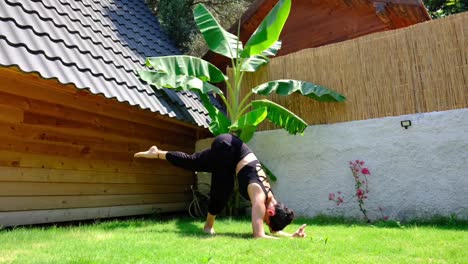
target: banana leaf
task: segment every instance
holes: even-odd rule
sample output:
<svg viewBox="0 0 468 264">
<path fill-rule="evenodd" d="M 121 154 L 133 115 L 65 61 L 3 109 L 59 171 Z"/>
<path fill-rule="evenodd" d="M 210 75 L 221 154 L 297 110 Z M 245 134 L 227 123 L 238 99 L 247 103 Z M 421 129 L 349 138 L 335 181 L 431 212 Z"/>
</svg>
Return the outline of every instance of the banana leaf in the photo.
<svg viewBox="0 0 468 264">
<path fill-rule="evenodd" d="M 274 92 L 279 95 L 287 96 L 295 92 L 297 92 L 305 96 L 316 100 L 322 102 L 343 102 L 346 98 L 342 95 L 336 92 L 322 86 L 307 82 L 294 80 L 277 80 L 262 84 L 252 89 L 253 93 L 264 95 L 268 95 Z"/>
<path fill-rule="evenodd" d="M 248 142 L 252 138 L 257 127 L 267 116 L 267 107 L 261 107 L 249 112 L 242 116 L 230 127 L 230 131 L 240 131 L 239 138 L 244 142 Z"/>
<path fill-rule="evenodd" d="M 213 105 L 210 101 L 210 100 L 207 94 L 199 94 L 203 104 L 207 110 L 211 119 L 211 121 L 209 127 L 210 132 L 215 136 L 229 132 L 229 128 L 231 124 L 231 122 L 226 116 L 226 115 L 215 107 Z"/>
<path fill-rule="evenodd" d="M 255 55 L 243 60 L 241 66 L 241 71 L 248 72 L 253 72 L 257 71 L 260 67 L 269 63 L 270 59 L 264 56 L 260 55 Z"/>
<path fill-rule="evenodd" d="M 276 41 L 274 44 L 267 49 L 262 52 L 261 55 L 271 57 L 276 56 L 279 50 L 281 49 L 282 45 L 282 41 Z"/>
<path fill-rule="evenodd" d="M 291 6 L 291 0 L 280 0 L 273 8 L 269 13 L 264 19 L 256 30 L 252 35 L 246 44 L 241 54 L 241 58 L 247 58 L 261 53 L 270 47 L 279 40 L 279 37 L 286 21 L 289 15 L 290 10 Z"/>
<path fill-rule="evenodd" d="M 198 78 L 199 80 L 215 83 L 222 82 L 228 79 L 217 67 L 210 63 L 202 59 L 196 57 L 184 55 L 177 55 L 174 56 L 150 57 L 146 59 L 146 65 L 153 68 L 158 71 L 174 75 L 184 75 Z"/>
<path fill-rule="evenodd" d="M 279 126 L 288 131 L 288 133 L 295 135 L 295 134 L 299 133 L 303 134 L 304 130 L 307 128 L 308 124 L 303 120 L 299 117 L 287 109 L 278 104 L 266 99 L 260 100 L 255 100 L 251 102 L 254 109 L 262 108 L 267 107 L 267 118 L 273 123 Z"/>
<path fill-rule="evenodd" d="M 216 19 L 214 17 L 206 8 L 203 4 L 197 4 L 193 11 L 194 15 L 195 21 L 203 36 L 209 48 L 214 52 L 222 55 L 229 58 L 237 58 L 238 51 L 242 53 L 242 44 L 236 36 L 223 29 Z"/>
<path fill-rule="evenodd" d="M 261 66 L 268 64 L 271 60 L 267 57 L 275 56 L 281 47 L 282 43 L 281 41 L 277 41 L 270 47 L 262 52 L 261 54 L 252 56 L 248 58 L 242 59 L 241 67 L 241 71 L 250 72 L 254 72 L 258 70 Z"/>
<path fill-rule="evenodd" d="M 156 71 L 141 70 L 137 72 L 141 79 L 153 85 L 158 89 L 169 88 L 177 90 L 189 90 L 204 94 L 211 92 L 222 94 L 222 91 L 217 87 L 201 80 L 197 78 L 188 76 L 178 76 Z"/>
</svg>

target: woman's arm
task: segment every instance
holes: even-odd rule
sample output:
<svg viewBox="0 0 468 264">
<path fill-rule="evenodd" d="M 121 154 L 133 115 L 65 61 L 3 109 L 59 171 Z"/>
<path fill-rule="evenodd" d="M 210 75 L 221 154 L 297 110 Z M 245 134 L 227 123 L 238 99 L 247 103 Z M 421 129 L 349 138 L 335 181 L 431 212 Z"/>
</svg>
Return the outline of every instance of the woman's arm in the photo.
<svg viewBox="0 0 468 264">
<path fill-rule="evenodd" d="M 248 189 L 249 196 L 252 204 L 252 212 L 251 217 L 253 234 L 254 238 L 276 238 L 265 234 L 263 222 L 266 210 L 265 205 L 265 195 L 261 188 L 258 184 L 249 184 Z"/>
</svg>

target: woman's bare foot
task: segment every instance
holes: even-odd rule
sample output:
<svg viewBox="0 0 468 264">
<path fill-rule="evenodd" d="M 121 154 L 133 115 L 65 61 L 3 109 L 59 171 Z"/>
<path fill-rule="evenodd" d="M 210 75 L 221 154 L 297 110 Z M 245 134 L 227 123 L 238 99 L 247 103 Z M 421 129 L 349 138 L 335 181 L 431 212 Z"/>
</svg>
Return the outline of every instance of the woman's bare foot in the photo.
<svg viewBox="0 0 468 264">
<path fill-rule="evenodd" d="M 157 147 L 156 146 L 152 146 L 149 150 L 141 152 L 136 153 L 134 154 L 134 158 L 150 158 L 157 159 L 158 157 L 159 151 Z"/>
<path fill-rule="evenodd" d="M 212 215 L 209 213 L 207 213 L 207 217 L 205 223 L 203 231 L 208 234 L 213 235 L 215 235 L 215 231 L 213 227 L 215 222 L 216 215 Z"/>
<path fill-rule="evenodd" d="M 216 234 L 214 228 L 212 227 L 204 227 L 203 232 L 208 234 L 210 235 L 214 235 Z"/>
</svg>

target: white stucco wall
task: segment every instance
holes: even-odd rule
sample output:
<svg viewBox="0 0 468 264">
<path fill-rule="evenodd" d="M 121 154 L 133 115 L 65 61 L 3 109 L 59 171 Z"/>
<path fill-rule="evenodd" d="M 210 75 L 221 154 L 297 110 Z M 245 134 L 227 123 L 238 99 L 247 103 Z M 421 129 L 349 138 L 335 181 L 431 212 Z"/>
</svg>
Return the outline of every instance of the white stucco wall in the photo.
<svg viewBox="0 0 468 264">
<path fill-rule="evenodd" d="M 305 132 L 304 136 L 292 136 L 281 130 L 258 132 L 249 144 L 260 160 L 266 164 L 279 178 L 273 188 L 278 199 L 302 216 L 314 216 L 318 214 L 339 215 L 354 217 L 362 216 L 355 201 L 338 206 L 328 200 L 328 193 L 341 191 L 348 197 L 354 193 L 354 182 L 348 162 L 357 159 L 365 161 L 372 174 L 369 178 L 369 197 L 365 202 L 371 218 L 375 219 L 380 217 L 379 207 L 383 208 L 384 215 L 396 220 L 407 220 L 417 217 L 429 217 L 435 215 L 448 216 L 454 212 L 460 218 L 468 219 L 468 109 L 401 116 L 325 125 L 310 126 Z M 400 121 L 408 119 L 412 121 L 412 126 L 407 129 L 400 127 Z"/>
</svg>

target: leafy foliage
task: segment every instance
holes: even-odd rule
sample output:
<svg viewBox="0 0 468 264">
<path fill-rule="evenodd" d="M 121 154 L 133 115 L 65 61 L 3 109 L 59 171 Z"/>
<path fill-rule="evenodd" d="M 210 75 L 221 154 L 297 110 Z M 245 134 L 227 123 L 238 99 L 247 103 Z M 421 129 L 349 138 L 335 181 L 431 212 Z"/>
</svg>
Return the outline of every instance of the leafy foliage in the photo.
<svg viewBox="0 0 468 264">
<path fill-rule="evenodd" d="M 428 10 L 428 11 L 432 18 L 439 18 L 458 13 L 468 11 L 468 0 L 424 0 L 424 2 Z"/>
<path fill-rule="evenodd" d="M 289 132 L 289 133 L 294 135 L 298 133 L 303 133 L 307 127 L 307 123 L 293 113 L 288 110 L 280 105 L 266 99 L 258 100 L 252 101 L 252 108 L 266 108 L 268 113 L 267 118 L 273 123 L 283 128 Z"/>
<path fill-rule="evenodd" d="M 242 46 L 239 41 L 237 36 L 230 33 L 223 28 L 221 26 L 212 14 L 208 10 L 205 6 L 201 5 L 197 5 L 194 9 L 194 14 L 195 20 L 208 46 L 212 51 L 229 58 L 234 59 L 238 57 L 238 52 L 242 50 Z"/>
<path fill-rule="evenodd" d="M 241 131 L 239 136 L 242 141 L 247 142 L 252 138 L 257 127 L 268 115 L 268 111 L 266 107 L 260 107 L 240 117 L 230 128 L 232 130 L 237 130 Z"/>
<path fill-rule="evenodd" d="M 186 0 L 145 0 L 150 8 L 157 17 L 162 27 L 175 43 L 177 47 L 185 53 L 200 56 L 206 52 L 206 44 L 202 41 L 192 14 L 194 7 L 202 1 Z M 222 27 L 228 28 L 235 23 L 240 14 L 244 12 L 254 0 L 204 0 L 203 3 L 207 9 L 211 11 L 215 18 L 220 22 Z"/>
<path fill-rule="evenodd" d="M 221 82 L 226 80 L 226 78 L 222 72 L 218 68 L 212 64 L 196 57 L 188 56 L 182 56 L 175 56 L 153 57 L 147 58 L 146 63 L 147 66 L 153 68 L 157 71 L 168 73 L 172 73 L 179 76 L 192 76 L 198 78 L 203 81 L 208 82 L 216 83 Z"/>
<path fill-rule="evenodd" d="M 202 93 L 200 96 L 204 105 L 209 113 L 209 115 L 212 121 L 210 125 L 209 129 L 212 134 L 217 135 L 230 132 L 229 131 L 229 127 L 231 126 L 231 122 L 227 116 L 222 112 L 212 105 L 207 95 Z"/>
<path fill-rule="evenodd" d="M 191 40 L 196 33 L 196 25 L 191 14 L 192 14 L 192 10 L 193 0 L 160 0 L 156 1 L 150 1 L 153 10 L 157 10 L 157 15 L 162 27 L 166 33 L 175 43 L 178 48 L 184 51 L 189 50 Z"/>
<path fill-rule="evenodd" d="M 293 93 L 299 93 L 305 96 L 316 100 L 322 102 L 342 102 L 346 99 L 344 96 L 326 88 L 322 86 L 302 81 L 292 80 L 275 80 L 277 81 L 268 82 L 260 85 L 254 88 L 252 92 L 263 95 L 268 95 L 274 92 L 279 95 L 287 96 Z"/>
</svg>

